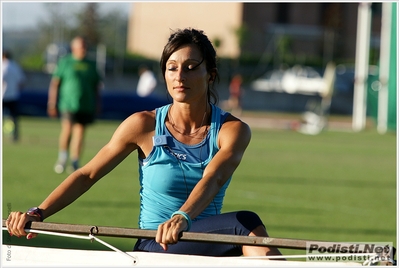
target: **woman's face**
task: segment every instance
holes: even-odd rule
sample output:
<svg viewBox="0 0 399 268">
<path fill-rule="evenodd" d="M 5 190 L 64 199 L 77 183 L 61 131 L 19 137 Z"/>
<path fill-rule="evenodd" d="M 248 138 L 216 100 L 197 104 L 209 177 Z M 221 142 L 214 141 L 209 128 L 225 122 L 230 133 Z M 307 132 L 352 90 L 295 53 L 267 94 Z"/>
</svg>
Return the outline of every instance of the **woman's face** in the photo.
<svg viewBox="0 0 399 268">
<path fill-rule="evenodd" d="M 206 71 L 206 64 L 198 48 L 194 44 L 181 47 L 172 54 L 171 55 L 166 63 L 165 79 L 167 87 L 169 93 L 175 101 L 184 102 L 192 102 L 199 101 L 207 97 L 208 85 L 212 76 Z"/>
</svg>

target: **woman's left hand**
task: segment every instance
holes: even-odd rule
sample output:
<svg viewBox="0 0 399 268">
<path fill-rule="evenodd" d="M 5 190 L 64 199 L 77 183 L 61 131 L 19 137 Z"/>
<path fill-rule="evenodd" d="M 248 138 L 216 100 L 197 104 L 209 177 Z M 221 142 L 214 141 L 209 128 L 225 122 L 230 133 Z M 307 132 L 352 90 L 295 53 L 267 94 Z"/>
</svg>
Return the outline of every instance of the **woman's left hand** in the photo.
<svg viewBox="0 0 399 268">
<path fill-rule="evenodd" d="M 181 215 L 176 215 L 167 221 L 159 225 L 158 228 L 155 241 L 160 244 L 162 248 L 166 251 L 168 248 L 168 244 L 176 244 L 178 241 L 180 237 L 181 232 L 187 229 L 188 225 L 187 220 Z"/>
</svg>

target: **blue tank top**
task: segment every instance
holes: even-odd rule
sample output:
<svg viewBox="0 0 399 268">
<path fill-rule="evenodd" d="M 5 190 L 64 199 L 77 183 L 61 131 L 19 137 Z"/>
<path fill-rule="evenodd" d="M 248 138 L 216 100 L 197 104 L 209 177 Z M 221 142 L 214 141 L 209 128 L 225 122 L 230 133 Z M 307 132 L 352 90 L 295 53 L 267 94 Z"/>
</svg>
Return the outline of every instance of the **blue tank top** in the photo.
<svg viewBox="0 0 399 268">
<path fill-rule="evenodd" d="M 217 143 L 217 139 L 220 128 L 226 118 L 230 114 L 213 105 L 212 107 L 211 125 L 206 136 L 200 143 L 193 145 L 187 145 L 180 142 L 173 137 L 169 132 L 164 123 L 170 104 L 156 109 L 156 121 L 154 143 L 152 151 L 145 159 L 139 158 L 139 179 L 141 188 L 140 193 L 140 197 L 141 201 L 139 219 L 139 227 L 142 229 L 157 229 L 158 225 L 169 219 L 172 213 L 180 209 L 195 186 L 202 177 L 203 172 L 205 168 L 219 149 Z M 229 178 L 210 204 L 195 220 L 211 216 L 211 215 L 220 214 L 226 189 L 230 182 L 231 178 Z"/>
</svg>

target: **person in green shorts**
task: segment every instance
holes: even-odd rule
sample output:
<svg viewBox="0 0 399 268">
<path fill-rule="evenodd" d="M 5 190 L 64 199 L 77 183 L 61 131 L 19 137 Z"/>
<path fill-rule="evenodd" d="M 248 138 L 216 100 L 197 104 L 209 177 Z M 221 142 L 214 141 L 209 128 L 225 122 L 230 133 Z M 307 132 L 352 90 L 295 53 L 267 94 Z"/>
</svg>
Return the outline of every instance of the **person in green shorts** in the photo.
<svg viewBox="0 0 399 268">
<path fill-rule="evenodd" d="M 54 72 L 49 86 L 47 111 L 49 116 L 55 118 L 60 115 L 61 121 L 61 130 L 59 140 L 58 158 L 54 168 L 55 172 L 59 174 L 64 173 L 68 160 L 69 155 L 73 171 L 79 169 L 79 160 L 81 155 L 85 130 L 86 126 L 94 122 L 96 115 L 100 109 L 100 89 L 102 84 L 102 80 L 95 63 L 86 58 L 87 44 L 83 37 L 77 36 L 71 42 L 71 54 L 60 59 Z"/>
</svg>

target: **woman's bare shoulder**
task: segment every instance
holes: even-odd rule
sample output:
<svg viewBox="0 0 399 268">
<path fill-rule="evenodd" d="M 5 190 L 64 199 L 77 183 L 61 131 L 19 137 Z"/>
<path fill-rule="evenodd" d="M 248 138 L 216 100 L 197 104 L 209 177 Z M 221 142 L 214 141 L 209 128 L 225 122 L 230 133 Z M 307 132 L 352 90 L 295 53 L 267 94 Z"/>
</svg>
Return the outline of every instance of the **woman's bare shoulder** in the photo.
<svg viewBox="0 0 399 268">
<path fill-rule="evenodd" d="M 116 133 L 120 133 L 121 135 L 130 134 L 129 136 L 133 135 L 133 136 L 138 138 L 139 137 L 146 134 L 147 133 L 153 132 L 155 128 L 155 111 L 140 111 L 142 112 L 137 112 L 131 115 L 127 118 L 121 123 L 116 131 Z"/>
<path fill-rule="evenodd" d="M 219 141 L 222 140 L 228 140 L 232 141 L 235 140 L 239 140 L 243 142 L 244 143 L 249 143 L 249 142 L 251 138 L 251 130 L 248 124 L 233 115 L 229 114 L 231 115 L 228 115 L 221 128 L 219 134 Z"/>
<path fill-rule="evenodd" d="M 222 126 L 223 129 L 223 127 L 230 128 L 241 128 L 250 132 L 250 128 L 248 124 L 243 121 L 235 116 L 231 114 L 229 114 L 225 120 Z"/>
<path fill-rule="evenodd" d="M 128 118 L 127 117 L 123 123 L 131 126 L 132 125 L 137 128 L 144 129 L 150 126 L 155 126 L 155 112 L 154 110 L 152 111 L 143 111 L 137 112 L 131 115 Z"/>
</svg>

